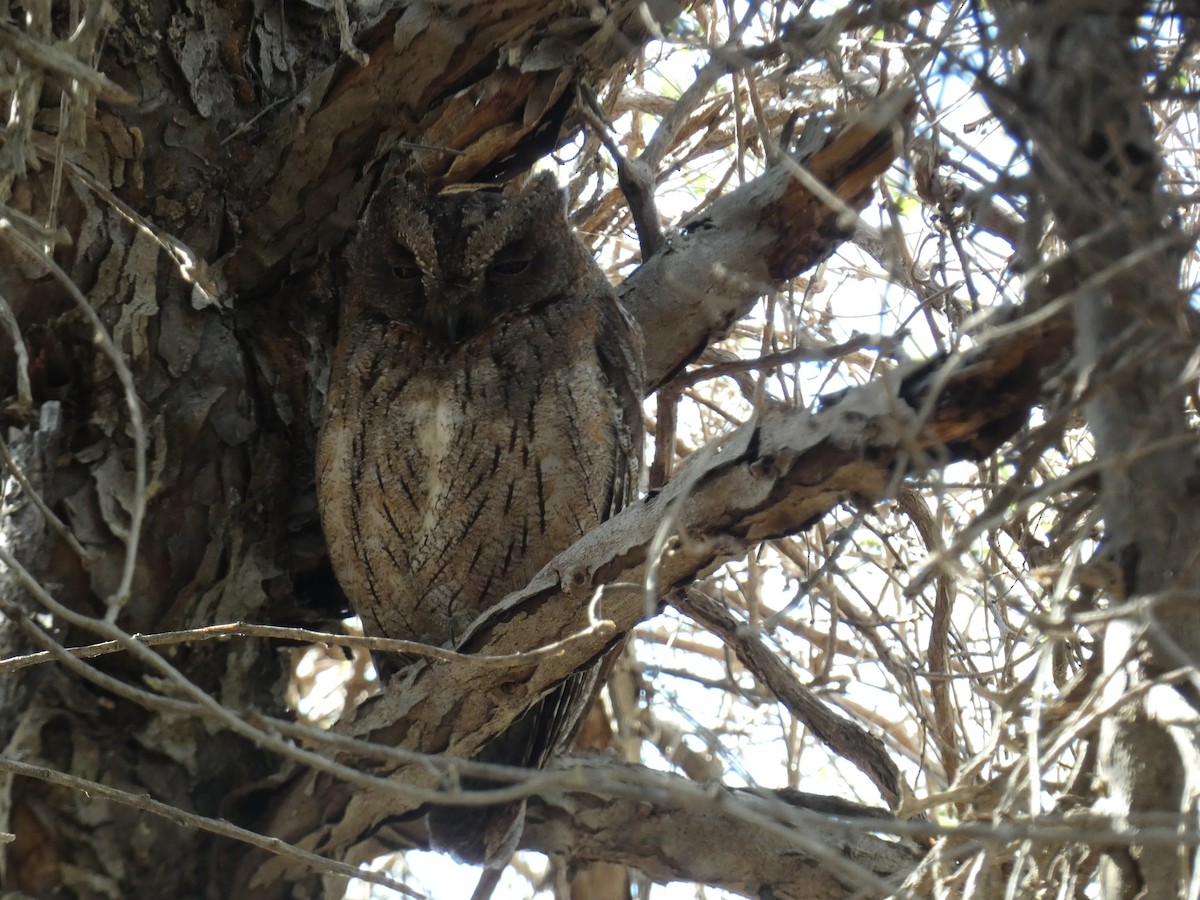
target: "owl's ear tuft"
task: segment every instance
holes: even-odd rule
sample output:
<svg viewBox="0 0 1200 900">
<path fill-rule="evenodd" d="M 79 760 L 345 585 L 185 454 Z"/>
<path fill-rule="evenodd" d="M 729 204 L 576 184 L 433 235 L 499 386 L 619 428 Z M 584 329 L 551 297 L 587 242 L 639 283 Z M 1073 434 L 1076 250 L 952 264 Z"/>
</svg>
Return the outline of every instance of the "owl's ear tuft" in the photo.
<svg viewBox="0 0 1200 900">
<path fill-rule="evenodd" d="M 388 209 L 393 208 L 397 205 L 417 207 L 425 206 L 428 202 L 429 196 L 428 192 L 412 182 L 408 177 L 396 176 L 381 182 L 372 194 L 370 206 L 379 209 Z"/>
<path fill-rule="evenodd" d="M 546 171 L 533 175 L 530 179 L 525 190 L 527 194 L 544 193 L 562 194 L 562 192 L 556 177 L 552 172 Z"/>
<path fill-rule="evenodd" d="M 522 193 L 523 204 L 531 211 L 561 217 L 564 222 L 567 217 L 567 197 L 553 173 L 543 172 L 533 177 Z"/>
</svg>

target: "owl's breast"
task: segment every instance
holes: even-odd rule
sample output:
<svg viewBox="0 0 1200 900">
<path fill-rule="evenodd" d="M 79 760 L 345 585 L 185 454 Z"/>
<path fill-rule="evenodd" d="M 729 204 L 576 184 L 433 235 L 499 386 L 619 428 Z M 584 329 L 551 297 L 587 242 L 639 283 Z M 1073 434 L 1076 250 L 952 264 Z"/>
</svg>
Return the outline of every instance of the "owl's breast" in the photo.
<svg viewBox="0 0 1200 900">
<path fill-rule="evenodd" d="M 392 359 L 403 358 L 408 365 L 385 368 L 365 349 L 350 353 L 335 369 L 328 410 L 319 447 L 319 483 L 323 521 L 335 570 L 369 633 L 440 644 L 451 642 L 472 620 L 506 594 L 523 586 L 544 564 L 605 518 L 612 505 L 616 469 L 628 469 L 620 419 L 585 316 L 508 322 L 483 340 L 446 352 L 415 344 L 391 349 Z"/>
</svg>

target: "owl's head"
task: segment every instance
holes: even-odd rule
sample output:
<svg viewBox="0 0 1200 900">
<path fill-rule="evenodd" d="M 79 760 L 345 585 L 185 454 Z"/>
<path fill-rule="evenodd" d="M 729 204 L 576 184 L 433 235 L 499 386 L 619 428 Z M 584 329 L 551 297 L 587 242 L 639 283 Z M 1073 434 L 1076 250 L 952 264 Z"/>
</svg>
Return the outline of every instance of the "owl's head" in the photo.
<svg viewBox="0 0 1200 900">
<path fill-rule="evenodd" d="M 399 180 L 386 183 L 376 192 L 347 256 L 346 311 L 373 322 L 400 322 L 411 326 L 430 340 L 449 346 L 460 344 L 506 314 L 548 304 L 567 296 L 572 284 L 572 273 L 580 272 L 578 254 L 587 253 L 569 231 L 563 195 L 552 176 L 548 174 L 537 177 L 523 193 L 509 196 L 487 190 L 462 190 L 430 196 Z"/>
</svg>

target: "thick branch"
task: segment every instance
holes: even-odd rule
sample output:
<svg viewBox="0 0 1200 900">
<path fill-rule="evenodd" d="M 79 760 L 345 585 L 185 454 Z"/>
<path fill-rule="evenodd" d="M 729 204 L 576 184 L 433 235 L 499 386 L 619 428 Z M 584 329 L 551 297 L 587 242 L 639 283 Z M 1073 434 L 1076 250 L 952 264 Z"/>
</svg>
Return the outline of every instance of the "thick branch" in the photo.
<svg viewBox="0 0 1200 900">
<path fill-rule="evenodd" d="M 522 846 L 574 859 L 614 861 L 638 869 L 657 882 L 686 881 L 719 887 L 745 895 L 814 900 L 890 894 L 920 858 L 910 845 L 882 839 L 861 827 L 847 826 L 846 819 L 888 818 L 883 811 L 790 792 L 750 792 L 698 785 L 683 778 L 613 761 L 569 760 L 582 782 L 589 785 L 621 777 L 640 791 L 600 802 L 591 791 L 556 795 L 531 801 Z"/>
<path fill-rule="evenodd" d="M 656 388 L 747 314 L 757 299 L 827 257 L 854 229 L 854 214 L 872 199 L 874 180 L 886 170 L 896 155 L 900 124 L 906 116 L 907 96 L 896 94 L 863 115 L 802 164 L 805 170 L 831 193 L 822 198 L 808 187 L 795 160 L 784 160 L 761 177 L 716 200 L 700 217 L 685 223 L 662 251 L 647 261 L 619 288 L 625 305 L 651 339 L 646 342 L 647 386 Z"/>
</svg>

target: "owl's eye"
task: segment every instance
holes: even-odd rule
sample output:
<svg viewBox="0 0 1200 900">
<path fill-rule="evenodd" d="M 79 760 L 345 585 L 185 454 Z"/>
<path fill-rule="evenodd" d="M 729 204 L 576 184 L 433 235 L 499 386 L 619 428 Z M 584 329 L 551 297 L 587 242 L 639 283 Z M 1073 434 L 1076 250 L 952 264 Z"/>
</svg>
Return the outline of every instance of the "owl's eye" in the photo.
<svg viewBox="0 0 1200 900">
<path fill-rule="evenodd" d="M 421 278 L 421 271 L 413 253 L 403 246 L 395 246 L 384 254 L 394 276 L 401 281 L 412 281 Z"/>
<path fill-rule="evenodd" d="M 496 259 L 488 268 L 488 274 L 493 276 L 510 277 L 519 275 L 525 271 L 530 265 L 532 261 L 528 258 L 510 258 L 508 259 Z"/>
</svg>

